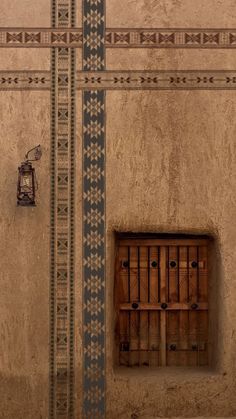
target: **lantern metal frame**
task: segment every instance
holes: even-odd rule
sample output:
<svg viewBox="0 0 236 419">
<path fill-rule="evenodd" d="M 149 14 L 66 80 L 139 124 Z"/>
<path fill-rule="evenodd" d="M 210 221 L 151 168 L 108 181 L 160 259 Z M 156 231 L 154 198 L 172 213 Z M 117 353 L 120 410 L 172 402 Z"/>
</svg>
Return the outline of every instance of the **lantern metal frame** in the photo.
<svg viewBox="0 0 236 419">
<path fill-rule="evenodd" d="M 42 153 L 40 144 L 26 152 L 25 159 L 18 168 L 17 196 L 17 206 L 25 206 L 29 207 L 36 206 L 35 199 L 35 194 L 38 188 L 38 184 L 37 182 L 35 170 L 31 162 L 35 161 L 40 160 Z M 28 158 L 32 152 L 33 154 L 33 158 Z"/>
</svg>

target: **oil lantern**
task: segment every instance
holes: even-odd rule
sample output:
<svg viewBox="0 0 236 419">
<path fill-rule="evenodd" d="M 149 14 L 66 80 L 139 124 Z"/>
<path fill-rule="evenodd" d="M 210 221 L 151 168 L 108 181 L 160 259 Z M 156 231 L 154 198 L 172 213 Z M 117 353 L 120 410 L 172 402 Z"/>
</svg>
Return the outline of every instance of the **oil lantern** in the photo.
<svg viewBox="0 0 236 419">
<path fill-rule="evenodd" d="M 39 145 L 28 151 L 25 157 L 25 161 L 21 163 L 21 164 L 18 168 L 18 173 L 17 196 L 17 206 L 35 206 L 35 193 L 38 187 L 35 171 L 33 167 L 31 161 L 35 161 L 40 159 L 42 154 L 40 145 Z M 29 156 L 32 152 L 33 154 L 32 158 L 29 158 Z"/>
</svg>

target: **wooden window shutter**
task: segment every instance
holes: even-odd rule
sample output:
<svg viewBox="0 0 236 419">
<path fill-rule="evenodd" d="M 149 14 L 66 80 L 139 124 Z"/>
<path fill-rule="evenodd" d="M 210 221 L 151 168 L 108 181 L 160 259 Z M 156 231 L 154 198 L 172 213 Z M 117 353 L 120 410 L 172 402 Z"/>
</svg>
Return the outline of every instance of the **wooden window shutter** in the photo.
<svg viewBox="0 0 236 419">
<path fill-rule="evenodd" d="M 204 238 L 144 239 L 123 239 L 118 240 L 117 244 L 115 290 L 116 323 L 115 334 L 117 361 L 118 365 L 129 366 L 204 366 L 208 364 L 208 281 L 207 268 L 208 240 Z"/>
</svg>

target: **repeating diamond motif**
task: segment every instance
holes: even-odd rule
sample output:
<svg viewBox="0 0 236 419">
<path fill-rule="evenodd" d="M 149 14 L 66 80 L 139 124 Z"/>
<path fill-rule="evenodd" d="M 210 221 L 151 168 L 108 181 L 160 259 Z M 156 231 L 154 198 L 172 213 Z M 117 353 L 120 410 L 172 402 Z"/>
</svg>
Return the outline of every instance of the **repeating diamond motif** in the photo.
<svg viewBox="0 0 236 419">
<path fill-rule="evenodd" d="M 99 188 L 95 187 L 91 187 L 88 191 L 84 193 L 84 199 L 86 199 L 92 204 L 97 204 L 102 201 L 103 198 L 104 200 L 104 194 Z"/>
<path fill-rule="evenodd" d="M 102 167 L 101 167 L 97 164 L 91 164 L 87 166 L 89 167 L 85 167 L 84 173 L 84 177 L 88 179 L 91 183 L 98 183 L 103 179 L 104 175 L 104 171 Z M 86 194 L 86 189 L 85 192 Z"/>
<path fill-rule="evenodd" d="M 89 48 L 97 50 L 102 44 L 103 42 L 103 40 L 101 36 L 97 36 L 96 33 L 91 32 L 85 39 L 85 43 Z"/>
<path fill-rule="evenodd" d="M 92 249 L 96 249 L 100 247 L 104 241 L 104 239 L 101 234 L 100 234 L 96 231 L 91 231 L 91 232 L 87 234 L 84 238 L 84 242 Z"/>
<path fill-rule="evenodd" d="M 84 218 L 84 219 L 87 223 L 88 224 L 92 227 L 97 227 L 101 224 L 104 219 L 104 215 L 96 208 L 97 209 L 92 209 L 91 207 L 91 210 L 87 212 L 87 213 Z"/>
<path fill-rule="evenodd" d="M 104 151 L 100 145 L 96 143 L 91 143 L 91 144 L 85 151 L 86 155 L 92 159 L 90 160 L 98 160 L 101 156 Z"/>
<path fill-rule="evenodd" d="M 83 259 L 84 271 L 84 332 L 83 339 L 84 355 L 83 400 L 83 419 L 94 419 L 105 418 L 105 315 L 104 311 L 105 301 L 105 138 L 105 91 L 84 91 L 83 96 L 83 148 L 84 152 L 83 179 L 83 209 L 84 235 L 83 239 L 84 253 Z M 104 19 L 104 0 L 84 0 L 83 52 L 83 70 L 99 72 L 103 70 L 105 66 L 104 40 L 105 36 Z"/>
<path fill-rule="evenodd" d="M 96 319 L 97 320 L 91 320 L 91 322 L 86 325 L 85 326 L 85 330 L 89 333 L 91 337 L 96 337 L 102 333 L 104 332 L 104 325 Z"/>
<path fill-rule="evenodd" d="M 86 367 L 85 372 L 85 376 L 91 383 L 96 382 L 99 378 L 104 376 L 104 369 L 102 369 L 98 362 L 94 361 L 87 366 Z"/>
<path fill-rule="evenodd" d="M 94 295 L 96 296 L 102 289 L 103 286 L 104 288 L 104 283 L 102 283 L 97 275 L 91 275 L 90 279 L 89 277 L 86 284 L 85 285 L 90 293 L 94 296 Z"/>
<path fill-rule="evenodd" d="M 97 120 L 91 120 L 91 121 L 88 125 L 84 127 L 84 132 L 89 134 L 91 138 L 95 138 L 97 139 L 101 134 L 104 130 L 104 128 L 101 123 Z"/>
<path fill-rule="evenodd" d="M 101 268 L 104 263 L 104 261 L 101 256 L 97 253 L 96 253 L 88 256 L 84 261 L 85 266 L 87 266 L 92 270 L 90 271 L 95 271 Z"/>
<path fill-rule="evenodd" d="M 102 24 L 104 20 L 104 16 L 95 8 L 91 8 L 89 12 L 86 13 L 84 17 L 84 21 L 90 28 L 91 29 L 95 28 L 98 29 L 101 24 Z M 95 37 L 99 38 L 99 35 L 98 35 L 95 33 L 94 32 Z M 91 36 L 91 34 L 90 33 L 87 37 L 87 41 L 89 36 L 90 38 Z M 96 6 L 95 4 L 94 6 Z M 86 40 L 85 42 L 87 42 Z"/>
<path fill-rule="evenodd" d="M 85 106 L 84 111 L 90 115 L 92 118 L 92 116 L 96 116 L 97 117 L 103 110 L 104 112 L 104 104 L 99 101 L 98 98 L 94 97 L 96 98 L 91 98 L 91 99 Z"/>
</svg>

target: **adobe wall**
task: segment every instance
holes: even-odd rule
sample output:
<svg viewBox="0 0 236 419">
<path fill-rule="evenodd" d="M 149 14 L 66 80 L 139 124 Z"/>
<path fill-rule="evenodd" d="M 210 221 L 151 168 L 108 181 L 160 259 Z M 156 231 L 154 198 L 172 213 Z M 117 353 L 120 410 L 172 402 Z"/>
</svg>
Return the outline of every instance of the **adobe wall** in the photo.
<svg viewBox="0 0 236 419">
<path fill-rule="evenodd" d="M 236 316 L 235 306 L 236 214 L 236 127 L 235 122 L 236 90 L 192 91 L 107 91 L 106 96 L 106 301 L 106 387 L 107 419 L 127 419 L 175 416 L 185 417 L 236 416 L 236 336 L 235 332 Z M 1 267 L 0 282 L 0 416 L 6 419 L 49 419 L 49 404 L 50 276 L 50 138 L 51 97 L 49 91 L 0 91 L 0 122 L 1 166 L 0 187 L 1 195 L 0 228 Z M 210 309 L 217 322 L 213 329 L 215 349 L 214 367 L 205 372 L 177 370 L 173 371 L 159 370 L 145 372 L 134 370 L 114 370 L 113 365 L 113 331 L 114 231 L 155 232 L 181 232 L 213 235 L 215 239 L 212 264 L 216 266 L 212 271 Z M 234 0 L 204 1 L 187 0 L 149 1 L 107 0 L 106 27 L 190 27 L 236 27 L 236 6 Z M 200 70 L 236 70 L 236 52 L 232 49 L 211 50 L 207 49 L 108 49 L 106 57 L 107 70 Z M 82 94 L 77 90 L 76 107 L 77 142 L 75 152 L 76 176 L 75 201 L 76 214 L 75 233 L 75 417 L 81 419 L 82 389 L 82 130 Z M 2 0 L 0 6 L 0 27 L 50 27 L 50 0 L 22 0 L 21 2 Z M 39 183 L 36 209 L 16 208 L 17 169 L 26 151 L 38 143 L 42 145 L 43 155 L 41 161 L 35 164 Z M 0 48 L 0 70 L 50 70 L 50 48 Z M 81 4 L 77 1 L 77 27 L 82 27 Z M 77 51 L 77 69 L 81 70 L 81 51 Z"/>
<path fill-rule="evenodd" d="M 234 189 L 235 157 L 234 126 L 230 128 L 226 121 L 231 118 L 235 108 L 235 92 L 108 92 L 107 97 L 107 220 L 108 231 L 107 254 L 108 281 L 107 286 L 107 331 L 112 329 L 113 308 L 112 304 L 114 269 L 114 231 L 155 232 L 182 232 L 199 234 L 206 233 L 215 237 L 215 247 L 212 251 L 211 264 L 213 268 L 210 292 L 214 296 L 210 301 L 210 310 L 213 320 L 214 347 L 212 349 L 214 356 L 212 371 L 202 373 L 167 369 L 153 371 L 125 369 L 112 371 L 109 367 L 112 363 L 112 334 L 108 333 L 108 361 L 109 379 L 108 383 L 109 417 L 117 417 L 126 418 L 133 413 L 166 416 L 182 415 L 205 416 L 234 415 L 236 406 L 234 397 L 235 379 L 234 327 L 235 315 L 234 310 L 235 290 L 232 272 L 235 256 L 235 236 L 233 220 L 235 210 Z"/>
</svg>

